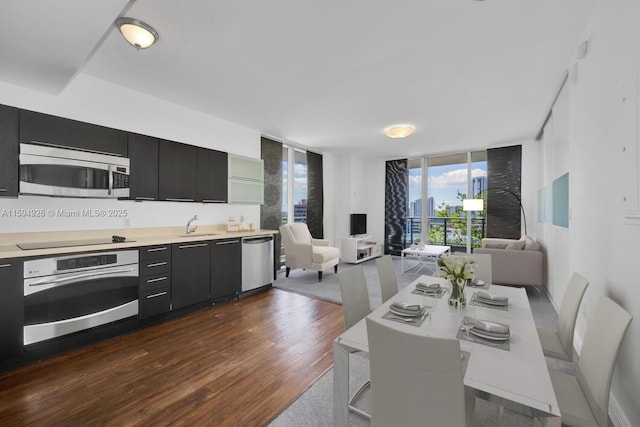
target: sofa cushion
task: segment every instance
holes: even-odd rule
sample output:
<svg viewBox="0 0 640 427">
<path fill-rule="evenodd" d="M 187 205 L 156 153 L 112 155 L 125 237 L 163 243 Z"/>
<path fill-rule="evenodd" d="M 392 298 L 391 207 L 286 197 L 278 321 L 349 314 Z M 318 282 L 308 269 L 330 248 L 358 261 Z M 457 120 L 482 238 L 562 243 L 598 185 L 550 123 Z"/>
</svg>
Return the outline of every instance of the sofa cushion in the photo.
<svg viewBox="0 0 640 427">
<path fill-rule="evenodd" d="M 525 246 L 526 242 L 523 240 L 513 240 L 515 241 L 511 242 L 507 245 L 505 249 L 510 250 L 522 250 Z"/>
<path fill-rule="evenodd" d="M 532 238 L 528 236 L 525 236 L 525 244 L 523 250 L 538 251 L 540 250 L 540 244 L 537 242 Z"/>
<path fill-rule="evenodd" d="M 314 263 L 321 264 L 328 261 L 339 258 L 340 254 L 339 249 L 334 247 L 324 246 L 312 246 L 312 262 Z"/>
<path fill-rule="evenodd" d="M 483 246 L 484 248 L 495 249 L 505 249 L 508 245 L 508 243 L 488 243 Z"/>
</svg>

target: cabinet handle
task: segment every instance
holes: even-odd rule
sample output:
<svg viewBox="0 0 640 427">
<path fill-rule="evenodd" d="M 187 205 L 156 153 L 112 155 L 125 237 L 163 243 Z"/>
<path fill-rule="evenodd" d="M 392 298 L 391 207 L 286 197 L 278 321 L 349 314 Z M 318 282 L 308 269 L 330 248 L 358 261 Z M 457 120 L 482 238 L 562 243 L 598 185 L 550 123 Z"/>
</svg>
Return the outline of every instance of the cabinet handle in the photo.
<svg viewBox="0 0 640 427">
<path fill-rule="evenodd" d="M 11 266 L 11 264 L 0 264 L 0 268 L 12 267 Z"/>
<path fill-rule="evenodd" d="M 148 295 L 145 297 L 148 299 L 154 298 L 166 295 L 168 293 L 165 291 L 157 293 L 156 294 Z"/>
<path fill-rule="evenodd" d="M 227 202 L 224 200 L 219 200 L 207 199 L 203 199 L 202 202 L 215 203 L 222 203 Z"/>
<path fill-rule="evenodd" d="M 141 197 L 137 196 L 136 195 L 135 200 L 148 201 L 152 201 L 157 199 L 150 197 Z"/>
<path fill-rule="evenodd" d="M 179 249 L 192 248 L 207 246 L 207 243 L 204 243 L 200 244 L 196 244 L 188 245 L 178 246 Z"/>
<path fill-rule="evenodd" d="M 167 249 L 167 247 L 159 247 L 157 248 L 147 249 L 147 252 L 151 252 L 162 251 Z"/>
<path fill-rule="evenodd" d="M 194 199 L 190 198 L 167 198 L 164 200 L 169 201 L 195 201 Z"/>
<path fill-rule="evenodd" d="M 167 280 L 167 277 L 165 276 L 163 277 L 152 279 L 147 280 L 147 283 L 152 283 Z"/>
<path fill-rule="evenodd" d="M 158 263 L 147 264 L 147 268 L 156 267 L 160 266 L 167 265 L 167 262 L 156 262 Z"/>
<path fill-rule="evenodd" d="M 241 242 L 238 240 L 235 240 L 231 241 L 217 242 L 214 244 L 218 245 L 222 245 L 238 243 Z"/>
</svg>

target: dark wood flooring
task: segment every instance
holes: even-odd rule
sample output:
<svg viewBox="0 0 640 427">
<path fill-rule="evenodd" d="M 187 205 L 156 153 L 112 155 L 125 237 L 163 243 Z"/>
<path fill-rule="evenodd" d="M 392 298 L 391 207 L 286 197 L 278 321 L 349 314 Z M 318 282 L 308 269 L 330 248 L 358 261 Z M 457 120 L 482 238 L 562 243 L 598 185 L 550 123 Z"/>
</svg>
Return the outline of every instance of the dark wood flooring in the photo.
<svg viewBox="0 0 640 427">
<path fill-rule="evenodd" d="M 275 289 L 242 299 L 214 306 L 170 321 L 121 336 L 44 361 L 0 374 L 0 426 L 154 426 L 173 425 L 206 426 L 261 426 L 267 424 L 299 396 L 332 365 L 332 342 L 343 330 L 342 306 Z"/>
</svg>

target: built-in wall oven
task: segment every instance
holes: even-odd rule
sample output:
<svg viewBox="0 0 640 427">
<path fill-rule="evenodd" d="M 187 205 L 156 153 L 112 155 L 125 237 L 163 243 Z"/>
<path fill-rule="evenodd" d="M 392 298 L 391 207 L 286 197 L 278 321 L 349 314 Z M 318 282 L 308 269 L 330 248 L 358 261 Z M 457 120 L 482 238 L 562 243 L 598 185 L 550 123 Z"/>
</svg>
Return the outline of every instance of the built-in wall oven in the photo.
<svg viewBox="0 0 640 427">
<path fill-rule="evenodd" d="M 88 253 L 24 261 L 24 344 L 27 345 L 138 315 L 138 250 L 124 250 L 120 251 Z"/>
<path fill-rule="evenodd" d="M 129 186 L 130 159 L 113 154 L 84 151 L 69 149 L 42 143 L 20 143 L 19 193 L 26 194 L 71 197 L 111 198 L 128 197 L 130 193 Z"/>
</svg>

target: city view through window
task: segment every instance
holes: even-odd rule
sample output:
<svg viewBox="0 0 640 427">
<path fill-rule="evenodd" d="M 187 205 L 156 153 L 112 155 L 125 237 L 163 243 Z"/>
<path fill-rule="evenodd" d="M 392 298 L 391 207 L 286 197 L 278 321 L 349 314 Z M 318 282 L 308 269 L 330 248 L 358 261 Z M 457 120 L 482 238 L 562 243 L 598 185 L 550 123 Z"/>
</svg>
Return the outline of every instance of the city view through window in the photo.
<svg viewBox="0 0 640 427">
<path fill-rule="evenodd" d="M 425 184 L 419 159 L 409 161 L 409 184 L 407 214 L 407 231 L 406 244 L 419 243 L 426 237 L 425 243 L 450 246 L 454 249 L 461 250 L 467 246 L 467 212 L 463 212 L 463 199 L 468 198 L 485 198 L 485 192 L 487 188 L 487 162 L 485 153 L 473 153 L 471 166 L 471 192 L 468 191 L 468 177 L 466 155 L 453 156 L 447 161 L 441 162 L 429 160 L 429 164 L 426 183 L 428 197 L 425 207 L 422 201 L 422 189 Z M 470 212 L 471 220 L 472 247 L 480 246 L 484 231 L 484 212 Z M 428 222 L 426 236 L 422 237 L 422 226 Z M 460 160 L 465 159 L 460 162 L 452 162 L 456 157 Z"/>
</svg>

